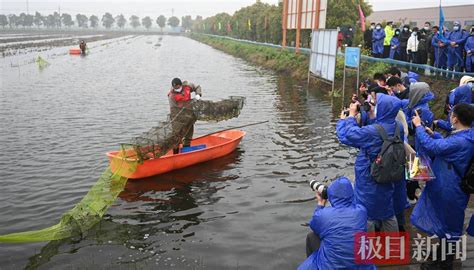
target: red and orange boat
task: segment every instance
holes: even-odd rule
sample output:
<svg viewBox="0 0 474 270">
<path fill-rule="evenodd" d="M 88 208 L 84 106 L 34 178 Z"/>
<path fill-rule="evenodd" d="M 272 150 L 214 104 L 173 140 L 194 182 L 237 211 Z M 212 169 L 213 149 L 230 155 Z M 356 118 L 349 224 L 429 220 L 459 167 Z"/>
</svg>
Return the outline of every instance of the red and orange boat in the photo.
<svg viewBox="0 0 474 270">
<path fill-rule="evenodd" d="M 203 136 L 193 139 L 191 145 L 196 146 L 205 146 L 197 150 L 177 154 L 173 154 L 172 150 L 160 157 L 155 159 L 148 159 L 137 165 L 135 170 L 130 169 L 135 160 L 134 158 L 126 157 L 121 156 L 120 151 L 114 151 L 106 153 L 109 159 L 112 172 L 117 172 L 122 176 L 132 179 L 139 179 L 161 174 L 218 158 L 222 157 L 231 153 L 235 150 L 246 132 L 238 130 L 227 130 Z"/>
<path fill-rule="evenodd" d="M 77 48 L 72 48 L 69 50 L 69 54 L 72 55 L 80 55 L 82 53 L 81 49 Z"/>
</svg>

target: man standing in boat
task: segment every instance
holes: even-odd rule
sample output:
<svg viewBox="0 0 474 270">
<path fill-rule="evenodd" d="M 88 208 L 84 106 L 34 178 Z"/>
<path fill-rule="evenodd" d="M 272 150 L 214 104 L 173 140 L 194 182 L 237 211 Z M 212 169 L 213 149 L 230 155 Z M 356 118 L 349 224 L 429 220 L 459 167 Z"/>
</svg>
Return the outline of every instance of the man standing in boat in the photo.
<svg viewBox="0 0 474 270">
<path fill-rule="evenodd" d="M 191 106 L 191 93 L 194 92 L 195 93 L 194 100 L 200 100 L 202 94 L 201 87 L 192 83 L 188 83 L 187 81 L 182 82 L 179 78 L 174 78 L 172 81 L 172 87 L 168 93 L 168 97 L 170 105 L 170 114 L 173 131 L 173 133 L 180 134 L 184 131 L 183 142 L 182 141 L 183 147 L 190 147 L 194 131 L 194 124 L 196 116 L 195 116 Z M 185 123 L 190 120 L 188 118 L 193 118 L 192 124 L 188 127 L 177 123 Z M 179 154 L 179 147 L 173 148 L 173 154 Z M 179 130 L 183 128 L 187 128 L 187 131 Z"/>
<path fill-rule="evenodd" d="M 81 54 L 84 55 L 86 54 L 86 50 L 87 46 L 84 40 L 81 40 L 80 45 Z"/>
</svg>

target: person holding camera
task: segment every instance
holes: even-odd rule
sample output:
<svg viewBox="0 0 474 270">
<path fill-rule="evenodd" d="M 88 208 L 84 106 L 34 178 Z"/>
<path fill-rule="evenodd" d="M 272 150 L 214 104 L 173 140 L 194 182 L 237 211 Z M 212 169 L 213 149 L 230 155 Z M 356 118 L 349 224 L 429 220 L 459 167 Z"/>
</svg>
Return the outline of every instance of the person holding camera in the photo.
<svg viewBox="0 0 474 270">
<path fill-rule="evenodd" d="M 428 84 L 424 82 L 418 82 L 411 85 L 408 99 L 402 100 L 403 109 L 407 119 L 410 135 L 414 135 L 415 128 L 412 124 L 411 120 L 416 112 L 420 115 L 423 125 L 427 127 L 432 128 L 434 118 L 434 114 L 430 111 L 429 102 L 434 99 L 434 94 L 431 92 Z M 415 204 L 418 199 L 416 195 L 416 190 L 421 189 L 417 181 L 407 181 L 406 186 L 407 194 L 410 204 Z M 409 143 L 417 152 L 421 156 L 427 157 L 423 150 L 420 146 L 420 142 L 414 137 L 410 136 Z"/>
<path fill-rule="evenodd" d="M 371 120 L 371 124 L 361 127 L 356 123 L 357 108 L 357 104 L 351 104 L 349 110 L 349 115 L 341 114 L 341 120 L 337 123 L 336 130 L 337 136 L 340 142 L 349 146 L 356 147 L 360 149 L 355 162 L 355 202 L 363 205 L 368 210 L 369 230 L 373 231 L 376 229 L 383 231 L 399 231 L 398 224 L 395 214 L 401 209 L 394 210 L 396 205 L 404 208 L 406 204 L 406 191 L 404 191 L 404 179 L 397 180 L 397 186 L 393 183 L 377 183 L 371 173 L 371 166 L 381 151 L 384 140 L 381 136 L 378 128 L 382 127 L 388 136 L 394 136 L 398 125 L 400 132 L 400 138 L 404 138 L 403 125 L 397 122 L 396 118 L 400 111 L 402 103 L 398 98 L 380 93 L 377 93 L 376 98 L 375 119 Z M 394 197 L 395 187 L 397 191 L 396 197 Z"/>
<path fill-rule="evenodd" d="M 311 186 L 316 192 L 317 205 L 309 225 L 312 231 L 307 237 L 307 258 L 298 268 L 298 270 L 321 269 L 327 270 L 334 269 L 360 269 L 368 270 L 377 269 L 372 265 L 359 265 L 355 264 L 354 244 L 355 242 L 355 232 L 367 232 L 367 211 L 364 206 L 354 203 L 354 192 L 350 180 L 345 177 L 340 177 L 327 187 L 315 181 L 311 181 Z M 328 199 L 332 207 L 324 207 Z"/>
<path fill-rule="evenodd" d="M 459 104 L 454 107 L 450 116 L 450 121 L 454 130 L 448 137 L 444 138 L 439 134 L 422 125 L 422 120 L 418 114 L 413 117 L 412 122 L 416 129 L 416 137 L 424 151 L 429 154 L 433 161 L 431 167 L 436 178 L 427 182 L 424 190 L 410 217 L 412 224 L 422 231 L 430 235 L 435 235 L 441 239 L 457 240 L 462 236 L 465 212 L 469 200 L 470 194 L 464 192 L 461 186 L 462 180 L 471 165 L 471 161 L 474 156 L 474 131 L 471 127 L 474 120 L 474 107 L 468 104 Z M 453 255 L 447 255 L 445 261 L 441 261 L 438 253 L 438 260 L 425 263 L 422 269 L 432 269 L 428 267 L 445 267 L 435 269 L 452 269 Z"/>
<path fill-rule="evenodd" d="M 393 94 L 401 100 L 406 99 L 408 99 L 410 90 L 410 87 L 405 86 L 400 78 L 393 76 L 387 80 L 387 84 Z"/>
</svg>

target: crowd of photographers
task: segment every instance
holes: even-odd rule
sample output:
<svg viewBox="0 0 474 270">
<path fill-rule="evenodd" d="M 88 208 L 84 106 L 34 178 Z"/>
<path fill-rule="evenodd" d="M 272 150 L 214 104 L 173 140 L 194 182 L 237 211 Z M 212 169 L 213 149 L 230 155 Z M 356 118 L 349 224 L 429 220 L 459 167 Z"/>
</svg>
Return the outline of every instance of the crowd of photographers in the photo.
<svg viewBox="0 0 474 270">
<path fill-rule="evenodd" d="M 463 234 L 465 212 L 470 194 L 474 193 L 472 161 L 474 154 L 474 132 L 471 127 L 474 120 L 474 108 L 471 104 L 474 78 L 467 76 L 462 77 L 459 86 L 449 92 L 446 102 L 446 119 L 436 119 L 430 108 L 430 103 L 435 97 L 428 84 L 420 81 L 415 73 L 404 73 L 392 66 L 385 74 L 375 74 L 373 80 L 363 83 L 360 88 L 361 96 L 353 95 L 351 104 L 342 113 L 336 127 L 336 134 L 342 144 L 360 149 L 355 161 L 355 175 L 354 188 L 348 178 L 340 177 L 328 187 L 313 181 L 310 186 L 316 191 L 317 206 L 310 222 L 311 233 L 307 234 L 307 258 L 298 269 L 377 269 L 374 265 L 356 264 L 354 246 L 355 232 L 404 232 L 406 227 L 405 212 L 408 208 L 413 207 L 409 222 L 422 232 L 446 241 L 457 241 Z M 409 181 L 405 172 L 407 148 L 428 161 L 435 178 L 425 183 L 422 191 L 418 181 Z M 431 259 L 421 264 L 421 269 L 453 269 L 454 254 L 440 254 L 441 249 Z M 328 200 L 332 207 L 326 206 Z"/>
</svg>

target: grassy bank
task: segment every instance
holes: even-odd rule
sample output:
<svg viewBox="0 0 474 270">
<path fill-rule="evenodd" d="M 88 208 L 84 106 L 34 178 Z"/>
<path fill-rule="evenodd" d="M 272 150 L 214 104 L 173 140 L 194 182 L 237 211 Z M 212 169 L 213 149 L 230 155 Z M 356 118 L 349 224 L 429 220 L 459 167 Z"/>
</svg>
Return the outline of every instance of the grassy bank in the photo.
<svg viewBox="0 0 474 270">
<path fill-rule="evenodd" d="M 240 42 L 223 38 L 213 37 L 197 34 L 192 34 L 190 37 L 200 42 L 204 43 L 227 53 L 243 59 L 249 62 L 275 71 L 279 74 L 290 77 L 303 83 L 307 81 L 309 61 L 309 56 L 304 54 L 297 55 L 292 51 Z M 437 118 L 444 118 L 443 110 L 444 102 L 449 91 L 457 86 L 459 80 L 450 80 L 440 76 L 427 76 L 423 75 L 424 71 L 418 71 L 414 70 L 421 75 L 421 81 L 427 82 L 430 86 L 436 98 L 430 105 Z M 344 67 L 342 58 L 338 58 L 336 69 L 335 90 L 333 94 L 331 91 L 331 86 L 318 80 L 311 80 L 311 88 L 316 88 L 327 92 L 329 96 L 341 97 L 342 87 L 343 71 Z M 375 73 L 384 73 L 391 66 L 385 63 L 362 61 L 360 68 L 360 81 L 372 78 Z M 344 103 L 348 103 L 351 94 L 356 92 L 357 86 L 356 71 L 347 71 L 346 76 L 345 99 Z M 335 108 L 339 108 L 340 102 L 335 102 Z M 407 68 L 401 68 L 402 71 L 407 72 Z"/>
<path fill-rule="evenodd" d="M 222 38 L 213 37 L 197 34 L 193 34 L 189 36 L 198 41 L 237 57 L 241 58 L 249 62 L 275 71 L 280 74 L 286 75 L 298 80 L 303 80 L 307 79 L 309 60 L 308 55 L 297 55 L 293 52 L 285 50 L 274 48 L 250 44 L 240 42 Z"/>
</svg>

